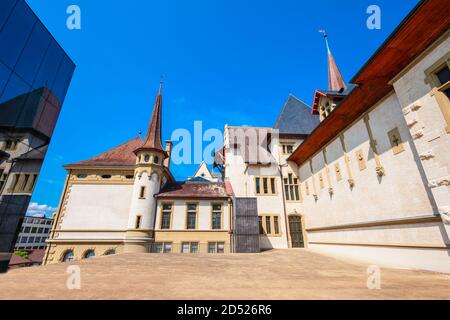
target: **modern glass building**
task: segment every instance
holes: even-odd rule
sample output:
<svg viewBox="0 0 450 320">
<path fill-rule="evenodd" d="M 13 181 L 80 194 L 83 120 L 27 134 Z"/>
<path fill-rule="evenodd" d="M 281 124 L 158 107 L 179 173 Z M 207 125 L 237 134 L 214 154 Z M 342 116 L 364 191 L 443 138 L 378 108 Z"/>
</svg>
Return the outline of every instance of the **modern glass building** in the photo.
<svg viewBox="0 0 450 320">
<path fill-rule="evenodd" d="M 72 61 L 29 7 L 24 0 L 0 0 L 0 7 L 0 272 L 5 272 L 36 183 L 39 172 L 75 68 Z"/>
</svg>

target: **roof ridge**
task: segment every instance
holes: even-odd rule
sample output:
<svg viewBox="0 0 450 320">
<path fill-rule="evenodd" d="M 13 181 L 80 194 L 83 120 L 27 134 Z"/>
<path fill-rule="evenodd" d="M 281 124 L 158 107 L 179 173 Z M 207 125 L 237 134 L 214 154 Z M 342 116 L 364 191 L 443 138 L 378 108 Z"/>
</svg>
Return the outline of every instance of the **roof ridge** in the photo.
<svg viewBox="0 0 450 320">
<path fill-rule="evenodd" d="M 311 109 L 310 105 L 309 104 L 305 102 L 301 99 L 294 95 L 295 94 L 290 93 L 289 95 L 294 98 L 298 101 L 305 105 L 306 106 L 310 109 Z"/>
</svg>

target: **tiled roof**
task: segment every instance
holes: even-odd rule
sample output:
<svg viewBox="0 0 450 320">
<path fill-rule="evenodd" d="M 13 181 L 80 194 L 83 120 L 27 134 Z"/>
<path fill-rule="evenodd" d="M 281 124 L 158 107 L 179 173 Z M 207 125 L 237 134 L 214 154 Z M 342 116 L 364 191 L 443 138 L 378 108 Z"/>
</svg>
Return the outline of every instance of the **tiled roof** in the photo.
<svg viewBox="0 0 450 320">
<path fill-rule="evenodd" d="M 42 263 L 45 253 L 45 249 L 35 249 L 30 252 L 27 258 L 24 258 L 18 255 L 14 254 L 11 257 L 9 264 L 9 266 L 25 266 Z"/>
<path fill-rule="evenodd" d="M 90 159 L 70 164 L 64 167 L 79 166 L 133 166 L 136 162 L 136 154 L 135 156 L 134 151 L 143 144 L 141 137 L 137 137 L 110 150 Z"/>
<path fill-rule="evenodd" d="M 281 112 L 280 113 L 274 126 L 275 129 L 278 129 L 280 134 L 300 134 L 307 135 L 311 133 L 316 127 L 319 123 L 319 117 L 311 114 L 311 110 L 309 106 L 292 95 L 289 96 Z"/>
<path fill-rule="evenodd" d="M 227 198 L 231 196 L 232 189 L 224 183 L 200 182 L 193 182 L 187 181 L 185 182 L 181 182 L 171 183 L 165 186 L 157 196 L 159 198 L 168 198 L 166 199 L 175 198 Z"/>
</svg>

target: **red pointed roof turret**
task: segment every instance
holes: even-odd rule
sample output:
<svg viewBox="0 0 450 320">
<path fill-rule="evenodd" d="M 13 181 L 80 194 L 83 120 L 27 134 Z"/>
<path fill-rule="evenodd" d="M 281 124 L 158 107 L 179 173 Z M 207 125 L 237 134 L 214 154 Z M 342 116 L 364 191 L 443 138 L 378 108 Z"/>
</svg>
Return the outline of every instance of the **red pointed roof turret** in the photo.
<svg viewBox="0 0 450 320">
<path fill-rule="evenodd" d="M 347 88 L 347 86 L 340 71 L 334 58 L 331 52 L 330 47 L 328 41 L 328 36 L 325 30 L 319 30 L 324 36 L 327 48 L 328 56 L 328 90 L 331 91 L 344 92 Z"/>
<path fill-rule="evenodd" d="M 153 111 L 149 125 L 147 133 L 144 139 L 144 143 L 140 147 L 135 150 L 135 153 L 142 149 L 146 149 L 160 151 L 166 153 L 162 145 L 161 133 L 162 105 L 162 81 L 161 81 L 159 90 L 156 99 Z"/>
</svg>

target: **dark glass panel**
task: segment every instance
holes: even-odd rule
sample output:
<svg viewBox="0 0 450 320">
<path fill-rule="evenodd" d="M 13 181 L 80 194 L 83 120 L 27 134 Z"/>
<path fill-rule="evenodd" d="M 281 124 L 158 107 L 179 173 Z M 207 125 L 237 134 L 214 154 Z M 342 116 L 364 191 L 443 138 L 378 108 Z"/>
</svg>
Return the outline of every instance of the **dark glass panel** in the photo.
<svg viewBox="0 0 450 320">
<path fill-rule="evenodd" d="M 0 98 L 0 126 L 16 126 L 19 117 L 23 109 L 24 104 L 27 98 L 27 93 L 29 92 L 30 88 L 23 80 L 13 73 L 1 97 Z"/>
<path fill-rule="evenodd" d="M 35 78 L 50 42 L 51 39 L 48 33 L 39 21 L 35 26 L 27 43 L 24 50 L 21 55 L 19 60 L 16 66 L 15 71 L 30 84 L 32 84 L 34 79 Z"/>
<path fill-rule="evenodd" d="M 46 87 L 52 90 L 53 88 L 54 81 L 64 54 L 61 48 L 58 46 L 56 42 L 52 42 L 50 46 L 47 51 L 36 78 L 33 85 L 33 88 L 41 88 Z"/>
<path fill-rule="evenodd" d="M 62 62 L 57 74 L 56 79 L 54 83 L 52 92 L 57 98 L 59 105 L 62 105 L 67 92 L 68 87 L 75 68 L 75 66 L 71 60 L 65 55 Z M 53 99 L 50 99 L 50 102 L 54 104 Z"/>
<path fill-rule="evenodd" d="M 7 22 L 6 23 L 0 34 L 0 43 L 2 44 L 0 47 L 0 59 L 7 65 L 12 67 L 17 63 L 18 58 L 24 47 L 36 21 L 35 17 L 31 10 L 24 1 L 19 1 Z"/>
<path fill-rule="evenodd" d="M 4 24 L 7 20 L 17 1 L 18 0 L 1 0 L 0 3 L 0 32 Z"/>
<path fill-rule="evenodd" d="M 0 98 L 2 94 L 8 80 L 10 76 L 11 72 L 11 70 L 2 63 L 0 61 Z"/>
</svg>

